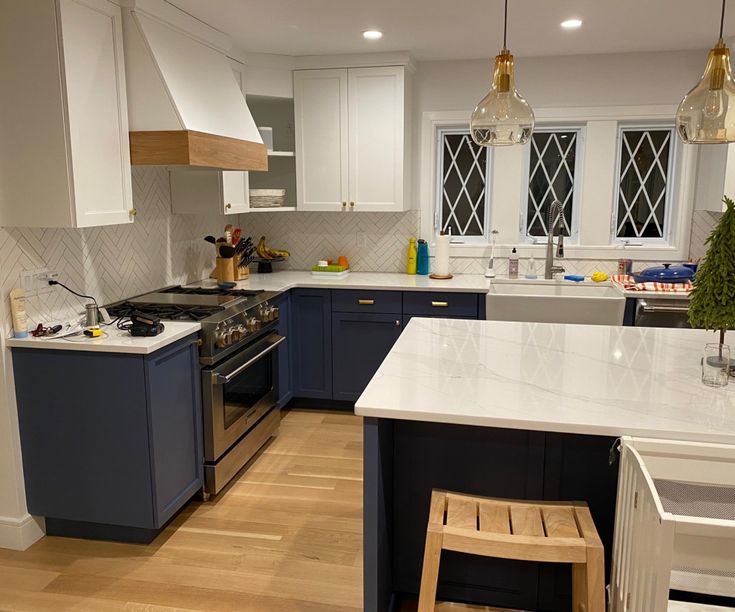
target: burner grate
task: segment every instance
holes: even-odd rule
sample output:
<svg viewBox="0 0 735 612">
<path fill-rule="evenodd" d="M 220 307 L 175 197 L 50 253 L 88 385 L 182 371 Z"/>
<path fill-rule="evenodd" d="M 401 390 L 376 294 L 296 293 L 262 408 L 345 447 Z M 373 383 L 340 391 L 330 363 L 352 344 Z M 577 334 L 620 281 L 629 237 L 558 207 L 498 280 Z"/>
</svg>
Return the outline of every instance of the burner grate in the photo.
<svg viewBox="0 0 735 612">
<path fill-rule="evenodd" d="M 263 292 L 263 290 L 230 289 L 226 289 L 217 287 L 210 288 L 204 287 L 186 287 L 178 286 L 163 290 L 162 293 L 171 293 L 185 295 L 201 295 L 224 296 L 232 296 L 245 297 L 257 295 Z"/>
<path fill-rule="evenodd" d="M 220 307 L 169 305 L 141 303 L 124 302 L 107 308 L 109 314 L 112 318 L 125 317 L 129 316 L 133 312 L 139 312 L 145 315 L 159 318 L 165 320 L 200 321 L 223 309 Z"/>
</svg>

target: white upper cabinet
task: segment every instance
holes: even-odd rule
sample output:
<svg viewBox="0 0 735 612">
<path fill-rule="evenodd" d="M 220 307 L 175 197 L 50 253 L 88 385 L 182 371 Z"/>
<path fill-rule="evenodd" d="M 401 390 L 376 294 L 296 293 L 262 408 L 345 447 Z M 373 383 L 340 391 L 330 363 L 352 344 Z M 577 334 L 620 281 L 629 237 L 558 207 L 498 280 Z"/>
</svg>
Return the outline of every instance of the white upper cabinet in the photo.
<svg viewBox="0 0 735 612">
<path fill-rule="evenodd" d="M 408 132 L 406 122 L 407 100 L 404 66 L 294 71 L 294 101 L 295 105 L 298 209 L 317 211 L 404 211 L 408 206 L 407 154 Z"/>
<path fill-rule="evenodd" d="M 124 65 L 120 7 L 107 0 L 58 0 L 54 2 L 30 2 L 15 0 L 3 6 L 3 16 L 0 20 L 0 106 L 2 110 L 0 125 L 4 145 L 0 151 L 0 225 L 38 227 L 85 227 L 130 223 L 134 215 L 132 194 Z"/>
<path fill-rule="evenodd" d="M 298 71 L 294 72 L 294 96 L 297 196 L 297 210 L 333 211 L 342 210 L 349 198 L 348 171 L 348 69 Z"/>
<path fill-rule="evenodd" d="M 403 176 L 404 134 L 404 70 L 401 66 L 380 68 L 361 68 L 349 70 L 348 80 L 349 102 L 349 204 L 355 203 L 356 210 L 391 211 L 404 210 L 404 180 Z"/>
<path fill-rule="evenodd" d="M 177 214 L 196 214 L 217 213 L 226 215 L 243 213 L 249 211 L 248 197 L 249 189 L 247 172 L 237 171 L 171 169 L 170 177 L 172 204 L 172 211 Z"/>
</svg>

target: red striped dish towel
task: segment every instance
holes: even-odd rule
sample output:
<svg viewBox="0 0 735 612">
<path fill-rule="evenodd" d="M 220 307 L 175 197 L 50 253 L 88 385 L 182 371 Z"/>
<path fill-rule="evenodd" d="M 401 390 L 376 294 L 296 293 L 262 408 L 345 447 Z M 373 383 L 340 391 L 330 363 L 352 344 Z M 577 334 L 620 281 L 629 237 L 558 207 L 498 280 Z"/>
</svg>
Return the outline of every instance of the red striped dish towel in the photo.
<svg viewBox="0 0 735 612">
<path fill-rule="evenodd" d="M 642 291 L 667 292 L 686 293 L 690 292 L 693 287 L 692 281 L 688 281 L 681 283 L 675 283 L 653 282 L 636 283 L 633 276 L 622 274 L 616 274 L 611 277 L 612 281 L 627 290 Z"/>
</svg>

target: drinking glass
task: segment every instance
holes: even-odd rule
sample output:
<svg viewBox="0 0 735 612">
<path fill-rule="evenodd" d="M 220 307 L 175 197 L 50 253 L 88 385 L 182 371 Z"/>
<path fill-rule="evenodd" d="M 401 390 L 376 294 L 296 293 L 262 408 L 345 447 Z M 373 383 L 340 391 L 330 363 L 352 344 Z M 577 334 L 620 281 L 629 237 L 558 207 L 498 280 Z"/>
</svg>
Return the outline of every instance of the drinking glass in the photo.
<svg viewBox="0 0 735 612">
<path fill-rule="evenodd" d="M 706 385 L 714 387 L 722 387 L 728 384 L 730 369 L 730 347 L 727 345 L 722 345 L 718 343 L 710 343 L 705 345 L 702 363 L 702 382 Z"/>
</svg>

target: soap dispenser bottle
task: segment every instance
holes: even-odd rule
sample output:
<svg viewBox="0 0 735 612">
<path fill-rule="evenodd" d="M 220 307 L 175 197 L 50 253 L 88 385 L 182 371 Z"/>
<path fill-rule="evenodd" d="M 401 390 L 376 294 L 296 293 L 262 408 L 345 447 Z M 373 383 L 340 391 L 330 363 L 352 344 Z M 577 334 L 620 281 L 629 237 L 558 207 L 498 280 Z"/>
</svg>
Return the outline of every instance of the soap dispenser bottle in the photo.
<svg viewBox="0 0 735 612">
<path fill-rule="evenodd" d="M 513 248 L 509 260 L 509 270 L 508 275 L 510 279 L 517 279 L 519 271 L 519 260 L 516 248 Z"/>
</svg>

